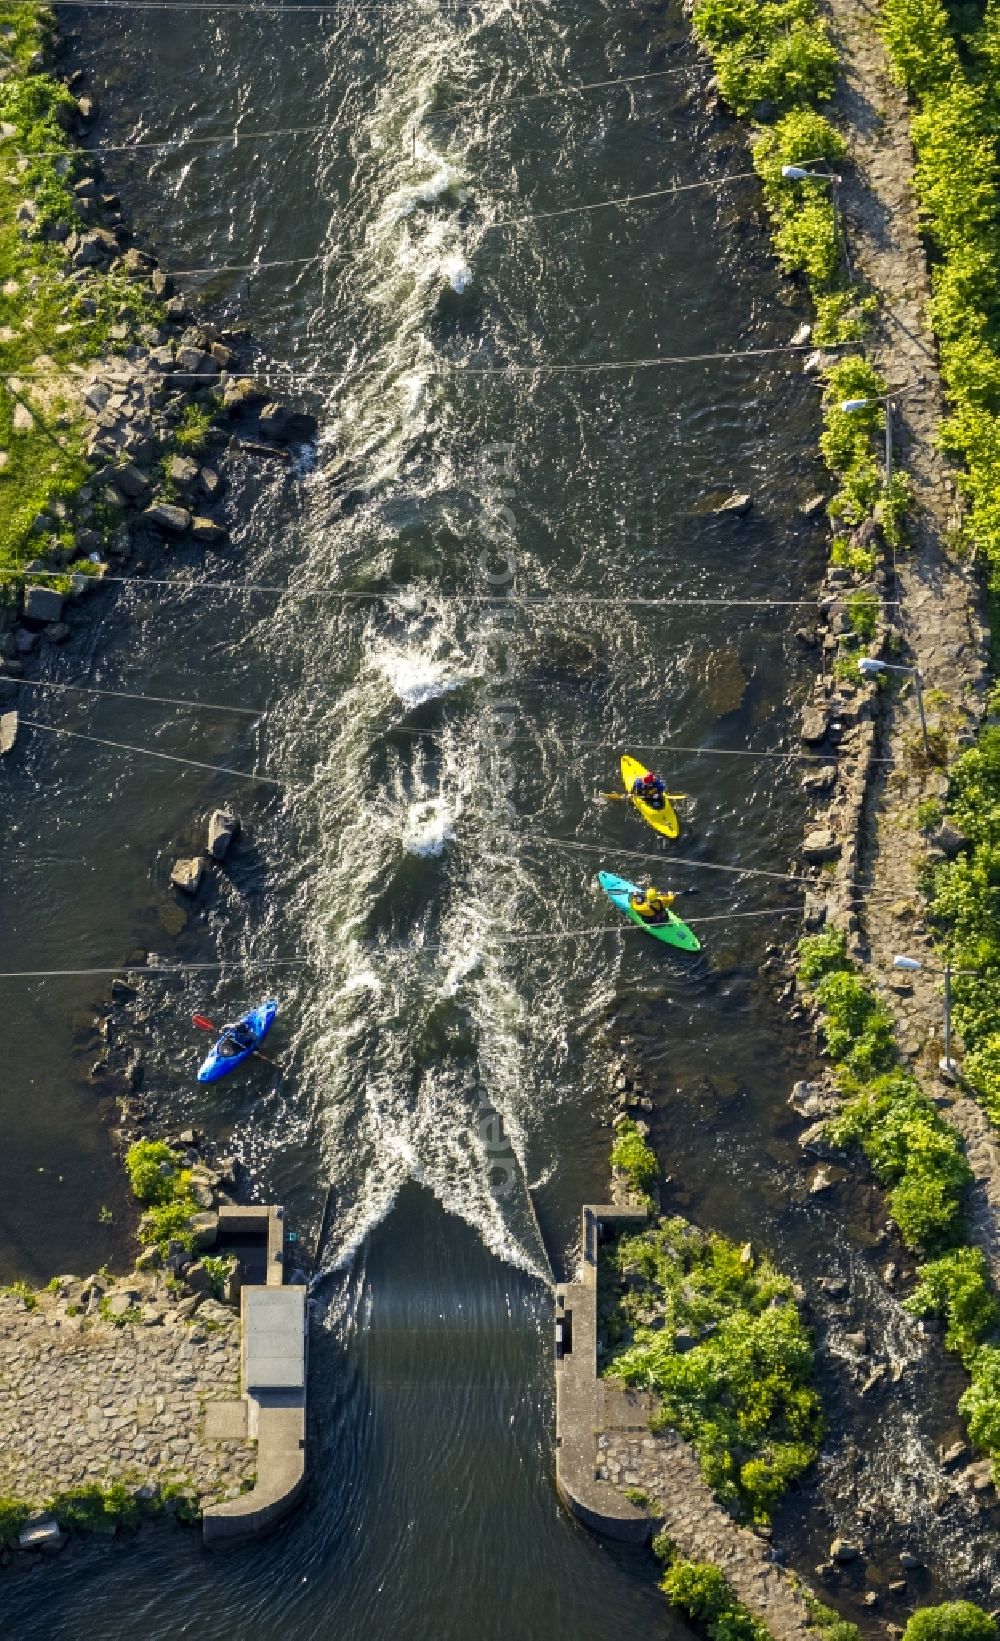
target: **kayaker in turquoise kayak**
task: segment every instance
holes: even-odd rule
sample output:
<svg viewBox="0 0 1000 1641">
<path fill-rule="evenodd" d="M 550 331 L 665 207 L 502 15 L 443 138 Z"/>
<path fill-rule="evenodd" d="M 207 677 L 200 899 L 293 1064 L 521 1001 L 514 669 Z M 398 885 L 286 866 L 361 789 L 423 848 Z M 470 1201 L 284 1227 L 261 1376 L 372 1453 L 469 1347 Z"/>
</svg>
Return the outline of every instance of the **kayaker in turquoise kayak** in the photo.
<svg viewBox="0 0 1000 1641">
<path fill-rule="evenodd" d="M 651 885 L 646 890 L 644 895 L 637 894 L 631 897 L 630 902 L 631 907 L 645 923 L 652 925 L 662 924 L 666 921 L 668 912 L 675 902 L 676 897 L 671 891 L 661 892 Z"/>
</svg>

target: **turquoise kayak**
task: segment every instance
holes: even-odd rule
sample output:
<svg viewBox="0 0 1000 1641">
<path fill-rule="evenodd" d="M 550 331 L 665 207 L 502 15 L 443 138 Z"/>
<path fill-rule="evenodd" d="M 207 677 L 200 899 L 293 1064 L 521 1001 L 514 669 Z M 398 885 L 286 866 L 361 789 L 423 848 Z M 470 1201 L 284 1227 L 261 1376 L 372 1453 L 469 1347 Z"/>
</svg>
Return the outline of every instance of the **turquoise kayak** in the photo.
<svg viewBox="0 0 1000 1641">
<path fill-rule="evenodd" d="M 640 887 L 614 874 L 602 871 L 597 875 L 600 886 L 611 901 L 627 918 L 654 938 L 662 942 L 690 952 L 696 952 L 701 949 L 700 942 L 692 930 L 670 911 L 666 912 L 666 920 L 661 924 L 649 924 L 633 910 L 631 903 L 633 896 L 642 896 L 643 892 Z"/>
</svg>

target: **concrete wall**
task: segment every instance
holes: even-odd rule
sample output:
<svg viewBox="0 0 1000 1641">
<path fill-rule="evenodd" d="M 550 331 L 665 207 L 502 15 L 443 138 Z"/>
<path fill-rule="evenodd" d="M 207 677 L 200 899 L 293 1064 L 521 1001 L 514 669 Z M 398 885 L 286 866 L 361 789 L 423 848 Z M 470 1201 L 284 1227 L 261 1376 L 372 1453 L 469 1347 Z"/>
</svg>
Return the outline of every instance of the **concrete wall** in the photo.
<svg viewBox="0 0 1000 1641">
<path fill-rule="evenodd" d="M 267 1240 L 266 1284 L 245 1286 L 241 1292 L 242 1351 L 241 1356 L 241 1387 L 247 1410 L 248 1434 L 257 1441 L 257 1477 L 253 1490 L 203 1513 L 203 1539 L 207 1546 L 245 1541 L 269 1530 L 289 1514 L 301 1497 L 306 1484 L 306 1409 L 308 1301 L 302 1288 L 302 1307 L 289 1306 L 280 1325 L 296 1332 L 288 1341 L 288 1355 L 293 1357 L 300 1348 L 304 1351 L 305 1370 L 300 1388 L 247 1384 L 247 1341 L 257 1294 L 262 1295 L 284 1282 L 284 1221 L 282 1208 L 270 1207 L 224 1207 L 220 1209 L 220 1234 L 259 1231 Z"/>
</svg>

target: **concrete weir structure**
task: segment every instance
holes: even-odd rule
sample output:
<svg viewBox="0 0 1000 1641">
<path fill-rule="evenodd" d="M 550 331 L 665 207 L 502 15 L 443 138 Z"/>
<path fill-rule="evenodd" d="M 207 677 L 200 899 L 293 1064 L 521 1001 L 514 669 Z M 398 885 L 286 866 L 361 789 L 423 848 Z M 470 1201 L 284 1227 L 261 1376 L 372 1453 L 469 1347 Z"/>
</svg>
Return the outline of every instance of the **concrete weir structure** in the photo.
<svg viewBox="0 0 1000 1641">
<path fill-rule="evenodd" d="M 227 1237 L 258 1238 L 264 1243 L 265 1263 L 263 1283 L 244 1283 L 241 1289 L 241 1397 L 237 1400 L 210 1403 L 206 1409 L 206 1435 L 220 1439 L 244 1435 L 257 1443 L 257 1475 L 253 1490 L 204 1510 L 203 1537 L 207 1546 L 238 1542 L 265 1532 L 287 1515 L 301 1496 L 306 1478 L 307 1289 L 302 1285 L 284 1285 L 284 1219 L 281 1207 L 223 1207 L 219 1211 L 219 1243 L 225 1245 Z"/>
<path fill-rule="evenodd" d="M 603 1227 L 640 1229 L 649 1218 L 645 1208 L 600 1205 L 582 1208 L 582 1266 L 579 1280 L 556 1287 L 556 1485 L 565 1506 L 591 1530 L 612 1538 L 641 1543 L 650 1537 L 656 1520 L 649 1512 L 632 1504 L 608 1476 L 598 1444 L 601 1435 L 609 1430 L 648 1433 L 651 1398 L 630 1392 L 599 1376 L 597 1363 L 598 1295 L 598 1253 Z"/>
</svg>

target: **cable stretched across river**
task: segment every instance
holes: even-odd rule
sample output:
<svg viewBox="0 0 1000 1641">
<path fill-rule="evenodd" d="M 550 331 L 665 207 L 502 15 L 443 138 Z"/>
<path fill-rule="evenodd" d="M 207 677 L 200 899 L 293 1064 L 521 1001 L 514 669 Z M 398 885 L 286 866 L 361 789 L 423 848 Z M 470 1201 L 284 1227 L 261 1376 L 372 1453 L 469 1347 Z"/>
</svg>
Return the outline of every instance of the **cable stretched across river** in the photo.
<svg viewBox="0 0 1000 1641">
<path fill-rule="evenodd" d="M 229 970 L 287 967 L 321 967 L 320 959 L 308 956 L 270 957 L 255 959 L 241 958 L 198 963 L 127 964 L 65 968 L 0 971 L 0 979 L 79 977 L 132 974 L 137 975 L 178 975 Z M 483 956 L 487 955 L 491 947 L 594 936 L 639 934 L 645 931 L 636 924 L 622 922 L 614 924 L 581 926 L 575 928 L 550 930 L 544 933 L 497 936 L 484 943 Z M 408 945 L 368 946 L 363 947 L 365 957 L 454 953 L 453 943 L 414 943 Z M 714 914 L 690 921 L 692 926 L 713 922 L 729 922 L 738 919 L 801 915 L 801 906 L 794 906 L 730 914 Z"/>
</svg>

